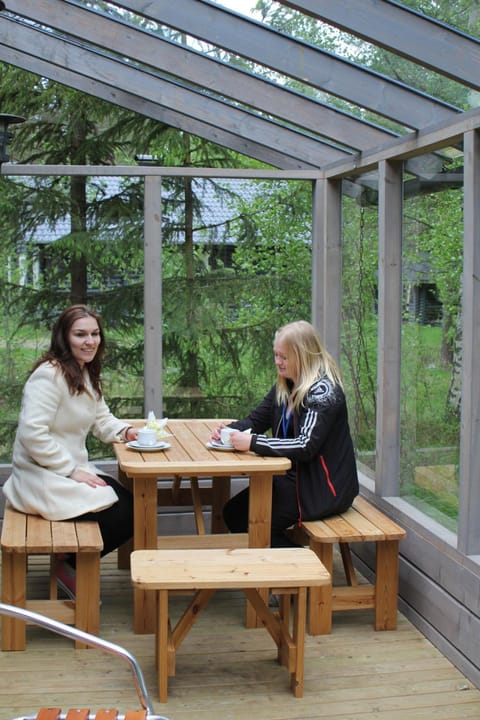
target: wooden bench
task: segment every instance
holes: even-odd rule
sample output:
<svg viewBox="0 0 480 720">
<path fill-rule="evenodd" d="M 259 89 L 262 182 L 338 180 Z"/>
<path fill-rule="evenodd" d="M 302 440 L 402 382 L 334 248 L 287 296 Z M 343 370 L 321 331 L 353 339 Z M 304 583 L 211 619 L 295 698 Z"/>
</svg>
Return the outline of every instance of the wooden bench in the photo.
<svg viewBox="0 0 480 720">
<path fill-rule="evenodd" d="M 332 628 L 332 611 L 355 610 L 373 608 L 375 612 L 374 623 L 375 630 L 395 630 L 397 625 L 399 549 L 399 542 L 405 535 L 406 531 L 363 498 L 358 496 L 349 510 L 345 513 L 318 521 L 304 522 L 302 526 L 294 529 L 292 536 L 299 544 L 308 545 L 316 554 L 326 569 L 333 575 L 333 545 L 338 542 L 348 586 L 318 587 L 312 589 L 309 594 L 309 633 L 313 635 L 330 633 Z M 376 567 L 374 584 L 365 583 L 359 584 L 354 570 L 349 543 L 374 542 L 376 547 Z"/>
<path fill-rule="evenodd" d="M 8 604 L 40 613 L 64 623 L 74 625 L 81 630 L 97 636 L 99 629 L 100 581 L 100 553 L 104 545 L 98 525 L 95 521 L 65 521 L 53 522 L 40 517 L 21 513 L 7 506 L 5 510 L 1 538 L 2 564 L 2 602 Z M 27 599 L 27 578 L 28 558 L 32 555 L 51 555 L 50 588 L 49 599 Z M 76 601 L 58 599 L 53 559 L 57 553 L 74 553 L 76 557 Z M 2 623 L 2 651 L 26 650 L 26 625 L 24 621 L 4 616 Z M 74 641 L 77 648 L 88 647 L 82 641 Z"/>
<path fill-rule="evenodd" d="M 167 702 L 168 676 L 175 676 L 175 658 L 177 650 L 217 589 L 242 589 L 277 646 L 277 656 L 279 663 L 285 666 L 290 674 L 290 686 L 295 697 L 302 697 L 304 686 L 304 654 L 307 588 L 331 585 L 330 575 L 320 563 L 313 552 L 307 548 L 260 549 L 256 548 L 214 549 L 189 550 L 138 550 L 131 554 L 131 574 L 134 587 L 146 590 L 156 590 L 157 596 L 156 655 L 160 702 Z M 169 621 L 168 598 L 170 592 L 187 591 L 196 590 L 196 594 L 173 629 Z M 279 612 L 272 612 L 259 590 L 269 588 L 281 595 Z M 290 596 L 294 596 L 292 631 L 290 632 Z"/>
</svg>

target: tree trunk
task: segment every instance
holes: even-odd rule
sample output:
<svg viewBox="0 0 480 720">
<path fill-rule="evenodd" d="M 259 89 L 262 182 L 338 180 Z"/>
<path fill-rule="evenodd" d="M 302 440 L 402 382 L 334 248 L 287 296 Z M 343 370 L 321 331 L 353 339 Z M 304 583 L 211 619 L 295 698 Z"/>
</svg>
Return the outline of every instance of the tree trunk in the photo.
<svg viewBox="0 0 480 720">
<path fill-rule="evenodd" d="M 84 250 L 75 248 L 71 255 L 70 266 L 71 287 L 70 294 L 72 304 L 83 303 L 87 303 L 88 293 L 88 284 L 87 259 Z M 86 214 L 87 210 L 86 189 L 86 177 L 74 177 L 71 178 L 71 232 L 82 234 L 86 231 Z"/>
<path fill-rule="evenodd" d="M 454 414 L 460 417 L 461 399 L 462 361 L 463 352 L 462 337 L 462 319 L 460 311 L 457 316 L 454 348 L 453 353 L 451 379 L 447 398 L 446 409 L 448 414 Z"/>
<path fill-rule="evenodd" d="M 192 185 L 192 180 L 189 176 L 184 181 L 185 217 L 185 234 L 184 257 L 186 281 L 186 305 L 187 321 L 189 325 L 195 323 L 196 309 L 195 304 L 195 275 L 193 234 L 194 212 L 194 203 Z M 198 389 L 199 383 L 199 377 L 198 356 L 199 352 L 196 332 L 192 331 L 188 350 L 186 354 L 185 363 L 181 385 L 193 389 Z M 190 147 L 190 136 L 185 134 L 185 166 L 189 166 L 191 162 Z"/>
</svg>

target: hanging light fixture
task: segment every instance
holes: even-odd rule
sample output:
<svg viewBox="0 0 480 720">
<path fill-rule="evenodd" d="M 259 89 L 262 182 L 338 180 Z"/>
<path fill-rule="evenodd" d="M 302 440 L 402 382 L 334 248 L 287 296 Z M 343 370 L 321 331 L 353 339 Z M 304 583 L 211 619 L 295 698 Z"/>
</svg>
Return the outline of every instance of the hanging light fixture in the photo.
<svg viewBox="0 0 480 720">
<path fill-rule="evenodd" d="M 7 114 L 0 114 L 0 167 L 3 162 L 7 162 L 10 158 L 7 154 L 7 145 L 12 137 L 12 133 L 8 131 L 8 126 L 11 124 L 17 124 L 25 122 L 25 117 Z M 1 6 L 1 0 L 0 1 Z"/>
</svg>

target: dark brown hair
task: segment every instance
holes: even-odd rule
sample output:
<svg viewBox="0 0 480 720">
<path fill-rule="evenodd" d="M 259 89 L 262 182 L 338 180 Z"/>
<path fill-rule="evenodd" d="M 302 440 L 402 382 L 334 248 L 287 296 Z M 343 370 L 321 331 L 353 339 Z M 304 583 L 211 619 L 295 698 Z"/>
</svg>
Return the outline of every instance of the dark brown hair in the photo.
<svg viewBox="0 0 480 720">
<path fill-rule="evenodd" d="M 84 373 L 72 355 L 68 337 L 74 322 L 80 318 L 91 317 L 95 319 L 98 325 L 100 333 L 100 342 L 94 358 L 91 362 L 85 364 L 85 370 L 88 374 L 92 386 L 98 398 L 102 398 L 101 371 L 105 350 L 105 340 L 101 316 L 94 310 L 83 304 L 76 304 L 65 309 L 57 319 L 52 329 L 50 347 L 36 362 L 32 369 L 32 373 L 41 363 L 50 362 L 60 368 L 65 378 L 71 394 L 80 394 L 88 391 L 85 381 Z"/>
</svg>

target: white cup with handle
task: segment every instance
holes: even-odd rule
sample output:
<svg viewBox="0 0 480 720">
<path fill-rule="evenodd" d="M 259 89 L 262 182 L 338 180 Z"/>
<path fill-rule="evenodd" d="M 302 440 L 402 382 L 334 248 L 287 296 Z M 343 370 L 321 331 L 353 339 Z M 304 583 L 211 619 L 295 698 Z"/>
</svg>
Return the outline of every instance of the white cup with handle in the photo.
<svg viewBox="0 0 480 720">
<path fill-rule="evenodd" d="M 157 431 L 153 428 L 149 428 L 145 427 L 138 430 L 137 442 L 139 446 L 147 447 L 156 445 L 157 441 Z"/>
<path fill-rule="evenodd" d="M 227 446 L 232 446 L 231 440 L 230 439 L 230 435 L 233 431 L 234 429 L 230 427 L 223 427 L 220 432 L 221 443 Z"/>
</svg>

